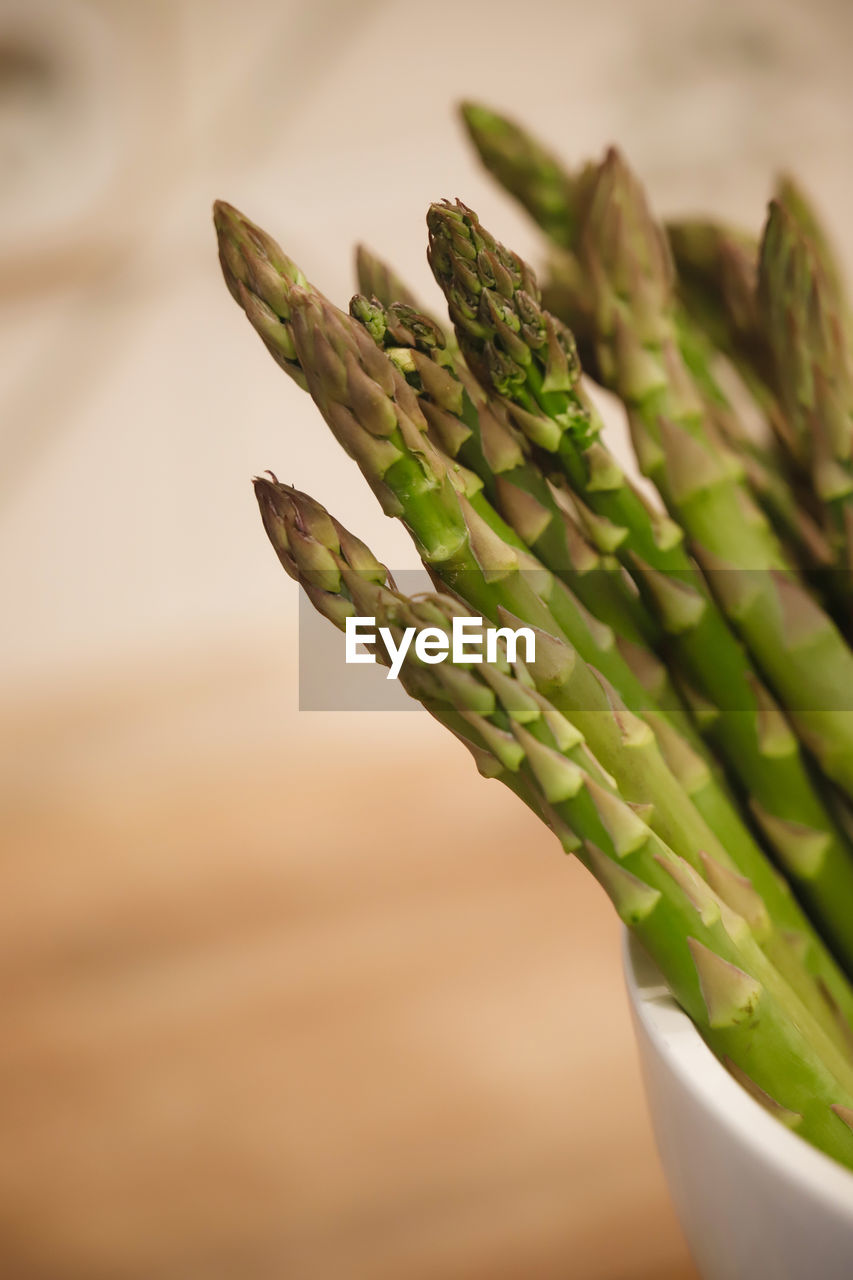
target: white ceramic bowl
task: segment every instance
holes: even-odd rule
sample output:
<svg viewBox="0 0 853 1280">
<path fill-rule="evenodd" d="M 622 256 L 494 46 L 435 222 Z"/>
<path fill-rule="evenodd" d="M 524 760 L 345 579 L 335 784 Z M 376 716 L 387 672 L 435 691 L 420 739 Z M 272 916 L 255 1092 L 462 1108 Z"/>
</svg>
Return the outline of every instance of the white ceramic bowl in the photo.
<svg viewBox="0 0 853 1280">
<path fill-rule="evenodd" d="M 628 991 L 654 1132 L 671 1194 L 691 1251 L 704 1280 L 853 1280 L 853 1175 L 778 1123 L 728 1074 L 669 995 L 661 975 L 639 944 L 626 935 L 624 959 Z"/>
</svg>

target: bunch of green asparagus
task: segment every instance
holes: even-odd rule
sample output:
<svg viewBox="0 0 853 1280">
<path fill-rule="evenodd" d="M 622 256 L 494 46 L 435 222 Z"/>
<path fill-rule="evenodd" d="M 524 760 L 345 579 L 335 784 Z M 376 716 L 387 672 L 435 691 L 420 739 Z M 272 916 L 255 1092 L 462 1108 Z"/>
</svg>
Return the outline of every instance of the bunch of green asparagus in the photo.
<svg viewBox="0 0 853 1280">
<path fill-rule="evenodd" d="M 371 616 L 394 637 L 413 627 L 449 632 L 460 615 L 529 628 L 537 639 L 532 661 L 502 651 L 495 662 L 425 662 L 410 648 L 399 673 L 406 690 L 468 747 L 481 774 L 509 786 L 600 881 L 624 923 L 638 935 L 709 1046 L 762 1105 L 801 1136 L 853 1169 L 853 373 L 849 309 L 831 245 L 806 197 L 789 178 L 780 182 L 760 239 L 709 220 L 660 224 L 624 159 L 613 149 L 599 162 L 572 172 L 521 128 L 484 106 L 464 104 L 461 116 L 482 163 L 539 224 L 549 243 L 544 284 L 459 201 L 433 204 L 427 214 L 430 266 L 447 302 L 451 329 L 426 312 L 389 266 L 362 247 L 357 252 L 358 291 L 345 313 L 325 298 L 267 234 L 228 204 L 214 206 L 220 260 L 227 286 L 277 363 L 306 391 L 389 515 L 404 522 L 436 587 L 436 595 L 408 598 L 369 549 L 314 500 L 272 478 L 254 481 L 264 527 L 281 562 L 320 613 L 342 629 L 350 616 Z M 613 392 L 623 404 L 640 470 L 653 486 L 637 487 L 607 448 L 591 384 Z"/>
</svg>

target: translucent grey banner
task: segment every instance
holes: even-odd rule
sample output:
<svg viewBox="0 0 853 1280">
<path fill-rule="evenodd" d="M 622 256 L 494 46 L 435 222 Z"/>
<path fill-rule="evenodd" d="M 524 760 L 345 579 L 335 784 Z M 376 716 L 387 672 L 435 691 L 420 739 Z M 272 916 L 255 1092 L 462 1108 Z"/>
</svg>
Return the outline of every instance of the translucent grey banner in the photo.
<svg viewBox="0 0 853 1280">
<path fill-rule="evenodd" d="M 587 662 L 601 669 L 618 689 L 614 673 L 629 671 L 628 680 L 643 680 L 660 705 L 676 708 L 697 694 L 707 712 L 765 714 L 773 702 L 792 716 L 853 714 L 853 655 L 848 645 L 853 632 L 853 576 L 835 571 L 816 572 L 804 590 L 802 583 L 765 570 L 717 570 L 707 576 L 663 573 L 596 569 L 584 574 L 569 570 L 559 580 L 541 570 L 515 571 L 490 583 L 477 571 L 464 571 L 455 579 L 459 596 L 503 607 L 516 618 L 515 627 L 529 622 L 565 637 Z M 299 592 L 299 710 L 416 710 L 400 679 L 390 678 L 379 647 L 376 662 L 348 662 L 345 634 Z M 437 591 L 424 570 L 405 570 L 393 575 L 397 591 L 408 597 Z M 653 653 L 659 665 L 659 678 L 670 677 L 663 695 L 655 689 Z M 595 618 L 608 623 L 613 641 Z M 413 645 L 406 661 L 415 661 Z M 470 617 L 480 616 L 472 606 Z"/>
<path fill-rule="evenodd" d="M 299 710 L 304 711 L 417 711 L 420 707 L 406 693 L 400 681 L 387 678 L 387 668 L 380 663 L 347 664 L 344 632 L 317 611 L 304 592 L 300 591 L 299 614 Z M 405 570 L 392 575 L 398 590 L 409 596 L 436 590 L 425 570 Z"/>
</svg>

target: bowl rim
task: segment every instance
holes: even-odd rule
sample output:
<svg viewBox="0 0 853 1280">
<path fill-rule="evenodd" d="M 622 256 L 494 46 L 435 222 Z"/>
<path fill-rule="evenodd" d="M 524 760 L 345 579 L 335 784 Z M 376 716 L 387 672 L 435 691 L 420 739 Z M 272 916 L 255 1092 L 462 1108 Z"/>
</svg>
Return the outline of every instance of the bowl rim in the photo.
<svg viewBox="0 0 853 1280">
<path fill-rule="evenodd" d="M 840 1214 L 853 1220 L 853 1173 L 774 1119 L 725 1069 L 703 1040 L 686 1013 L 675 1002 L 660 971 L 636 938 L 626 929 L 623 934 L 623 964 L 629 999 L 634 1013 L 654 1049 L 688 1092 L 714 1117 L 715 1123 L 763 1164 L 772 1165 L 775 1176 L 781 1176 L 800 1193 L 831 1202 Z"/>
</svg>

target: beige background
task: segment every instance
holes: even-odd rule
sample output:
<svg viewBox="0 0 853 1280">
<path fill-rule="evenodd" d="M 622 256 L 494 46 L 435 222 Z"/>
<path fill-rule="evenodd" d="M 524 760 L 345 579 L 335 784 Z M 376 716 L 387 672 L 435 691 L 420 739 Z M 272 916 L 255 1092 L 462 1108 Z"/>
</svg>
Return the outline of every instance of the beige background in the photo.
<svg viewBox="0 0 853 1280">
<path fill-rule="evenodd" d="M 270 229 L 319 285 L 344 304 L 351 291 L 351 245 L 358 237 L 379 248 L 434 302 L 424 255 L 424 210 L 430 198 L 461 195 L 512 245 L 536 257 L 536 234 L 476 167 L 452 114 L 463 93 L 506 107 L 575 161 L 618 140 L 666 213 L 706 207 L 757 227 L 774 170 L 793 166 L 818 198 L 849 264 L 852 9 L 845 2 L 606 0 L 597 4 L 317 3 L 205 0 L 8 0 L 0 6 L 0 537 L 3 891 L 0 895 L 0 979 L 6 992 L 0 1046 L 0 1270 L 17 1280 L 413 1278 L 688 1277 L 691 1273 L 653 1152 L 622 993 L 616 927 L 594 887 L 423 715 L 296 713 L 296 594 L 264 542 L 247 479 L 268 466 L 325 502 L 397 569 L 416 563 L 403 531 L 385 519 L 303 395 L 277 371 L 223 290 L 215 259 L 209 203 L 223 195 Z"/>
</svg>

